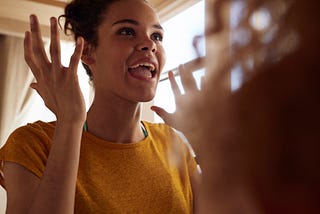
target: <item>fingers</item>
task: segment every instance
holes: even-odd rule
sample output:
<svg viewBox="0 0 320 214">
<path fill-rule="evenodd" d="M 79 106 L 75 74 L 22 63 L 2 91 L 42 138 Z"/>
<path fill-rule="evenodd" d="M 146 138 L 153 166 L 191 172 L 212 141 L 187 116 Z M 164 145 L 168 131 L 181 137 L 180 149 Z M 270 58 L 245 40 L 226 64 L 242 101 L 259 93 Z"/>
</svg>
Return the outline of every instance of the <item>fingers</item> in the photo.
<svg viewBox="0 0 320 214">
<path fill-rule="evenodd" d="M 70 70 L 76 73 L 77 71 L 78 66 L 80 59 L 81 58 L 84 44 L 84 39 L 81 37 L 80 36 L 77 40 L 75 49 L 73 55 L 71 57 L 69 66 Z"/>
<path fill-rule="evenodd" d="M 26 33 L 25 31 L 24 46 L 24 54 L 25 60 L 29 66 L 32 72 L 36 79 L 38 79 L 40 76 L 40 71 L 38 65 L 34 62 L 36 61 L 33 52 L 32 44 L 31 33 L 27 31 Z"/>
<path fill-rule="evenodd" d="M 50 18 L 51 30 L 51 35 L 50 52 L 52 65 L 56 68 L 62 67 L 61 66 L 61 58 L 60 41 L 58 29 L 57 22 L 56 18 L 52 17 Z"/>
<path fill-rule="evenodd" d="M 34 59 L 38 62 L 37 65 L 43 70 L 49 69 L 47 68 L 49 67 L 48 64 L 50 63 L 47 57 L 44 47 L 40 29 L 39 22 L 36 16 L 35 15 L 31 15 L 30 18 L 31 37 L 32 43 L 31 41 L 33 51 Z"/>
<path fill-rule="evenodd" d="M 186 93 L 190 93 L 198 90 L 197 87 L 197 85 L 194 77 L 193 76 L 192 72 L 183 65 L 180 65 L 178 70 L 180 75 L 182 84 Z"/>
<path fill-rule="evenodd" d="M 199 90 L 198 89 L 194 76 L 193 78 L 193 76 L 192 72 L 183 65 L 180 65 L 178 68 L 179 74 L 181 78 L 182 85 L 184 89 L 184 90 L 187 94 L 192 93 Z M 174 75 L 172 71 L 169 71 L 168 73 L 171 87 L 173 91 L 175 97 L 177 97 L 181 95 L 181 92 L 177 83 L 174 77 Z"/>
<path fill-rule="evenodd" d="M 30 15 L 30 24 L 31 32 L 26 32 L 25 35 L 24 45 L 25 55 L 25 59 L 31 70 L 36 78 L 37 79 L 42 75 L 47 76 L 45 72 L 49 72 L 52 70 L 58 70 L 62 68 L 61 61 L 61 51 L 60 42 L 57 19 L 53 17 L 50 18 L 51 32 L 50 36 L 51 36 L 50 48 L 51 62 L 49 60 L 45 51 L 44 45 L 42 40 L 39 22 L 35 15 Z M 83 39 L 81 38 L 77 43 L 75 51 L 70 62 L 70 66 L 72 67 L 72 70 L 76 70 L 82 53 L 83 45 Z M 54 77 L 56 72 L 51 72 L 51 76 Z"/>
<path fill-rule="evenodd" d="M 160 117 L 164 120 L 164 122 L 168 124 L 170 120 L 171 116 L 171 114 L 166 111 L 162 108 L 157 106 L 152 106 L 151 109 L 153 111 Z"/>
<path fill-rule="evenodd" d="M 172 91 L 173 91 L 175 97 L 177 97 L 181 95 L 181 92 L 177 83 L 175 79 L 174 75 L 172 71 L 169 71 L 169 73 L 168 71 L 169 79 Z"/>
<path fill-rule="evenodd" d="M 30 87 L 36 91 L 40 96 L 43 100 L 45 100 L 44 97 L 44 96 L 42 92 L 41 88 L 38 83 L 32 83 L 31 82 Z"/>
</svg>

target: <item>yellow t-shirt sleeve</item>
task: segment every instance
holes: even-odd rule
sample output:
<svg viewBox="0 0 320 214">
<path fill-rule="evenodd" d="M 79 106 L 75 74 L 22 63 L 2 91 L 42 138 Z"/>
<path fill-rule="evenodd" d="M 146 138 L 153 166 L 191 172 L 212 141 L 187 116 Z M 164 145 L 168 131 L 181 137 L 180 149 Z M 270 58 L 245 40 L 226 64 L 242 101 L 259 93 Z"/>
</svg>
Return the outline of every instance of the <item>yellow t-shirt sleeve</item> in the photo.
<svg viewBox="0 0 320 214">
<path fill-rule="evenodd" d="M 189 173 L 192 174 L 196 172 L 198 164 L 196 161 L 195 157 L 192 153 L 188 147 L 187 156 L 187 160 Z"/>
<path fill-rule="evenodd" d="M 1 148 L 0 152 L 0 156 L 2 164 L 7 161 L 15 163 L 21 165 L 34 174 L 38 177 L 41 177 L 45 168 L 46 163 L 49 152 L 49 147 L 51 139 L 42 129 L 35 124 L 30 124 L 19 128 L 12 133 L 9 137 L 5 145 Z"/>
<path fill-rule="evenodd" d="M 173 129 L 172 129 L 178 137 L 182 144 L 185 151 L 186 158 L 188 170 L 190 175 L 196 172 L 198 164 L 196 160 L 196 153 L 195 155 L 194 151 L 188 141 L 183 134 Z"/>
</svg>

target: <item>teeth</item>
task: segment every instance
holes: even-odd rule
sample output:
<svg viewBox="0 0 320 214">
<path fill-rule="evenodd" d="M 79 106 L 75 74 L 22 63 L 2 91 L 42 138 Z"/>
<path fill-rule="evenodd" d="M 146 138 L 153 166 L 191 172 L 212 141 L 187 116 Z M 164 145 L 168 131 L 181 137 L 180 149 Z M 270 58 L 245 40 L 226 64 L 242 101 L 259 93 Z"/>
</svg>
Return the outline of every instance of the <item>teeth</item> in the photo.
<svg viewBox="0 0 320 214">
<path fill-rule="evenodd" d="M 129 67 L 130 69 L 134 69 L 140 66 L 142 66 L 149 67 L 152 71 L 155 70 L 155 66 L 153 64 L 147 63 L 140 63 L 142 64 L 137 64 Z"/>
</svg>

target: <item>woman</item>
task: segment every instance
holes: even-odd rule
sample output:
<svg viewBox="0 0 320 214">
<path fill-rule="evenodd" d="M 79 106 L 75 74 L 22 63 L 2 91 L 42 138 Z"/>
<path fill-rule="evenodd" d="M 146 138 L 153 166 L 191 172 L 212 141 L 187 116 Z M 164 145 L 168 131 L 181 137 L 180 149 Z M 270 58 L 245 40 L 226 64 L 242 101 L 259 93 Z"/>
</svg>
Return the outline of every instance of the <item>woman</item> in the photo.
<svg viewBox="0 0 320 214">
<path fill-rule="evenodd" d="M 142 213 L 191 213 L 193 208 L 192 177 L 196 175 L 196 163 L 185 145 L 169 125 L 140 122 L 140 102 L 150 101 L 154 96 L 158 80 L 165 61 L 165 56 L 162 44 L 163 30 L 154 11 L 146 1 L 140 0 L 100 1 L 73 0 L 66 8 L 64 16 L 66 20 L 65 31 L 71 30 L 76 40 L 76 46 L 68 67 L 62 67 L 60 59 L 60 50 L 57 23 L 56 18 L 51 18 L 51 40 L 50 49 L 51 61 L 47 58 L 42 43 L 37 16 L 30 15 L 31 32 L 25 33 L 25 58 L 37 81 L 30 86 L 40 94 L 46 105 L 56 116 L 57 120 L 51 123 L 37 122 L 17 129 L 9 138 L 1 152 L 4 165 L 5 186 L 8 198 L 7 213 Z M 92 104 L 87 114 L 77 78 L 77 65 L 81 59 L 94 84 L 95 96 Z"/>
</svg>

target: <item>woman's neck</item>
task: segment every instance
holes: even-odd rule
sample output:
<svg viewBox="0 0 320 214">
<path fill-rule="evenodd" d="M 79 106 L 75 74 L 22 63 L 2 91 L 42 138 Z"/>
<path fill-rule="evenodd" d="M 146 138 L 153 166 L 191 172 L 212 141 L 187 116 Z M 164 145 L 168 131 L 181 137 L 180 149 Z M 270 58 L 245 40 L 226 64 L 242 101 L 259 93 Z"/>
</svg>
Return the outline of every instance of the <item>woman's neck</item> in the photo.
<svg viewBox="0 0 320 214">
<path fill-rule="evenodd" d="M 141 114 L 140 103 L 136 103 L 124 101 L 100 102 L 98 100 L 94 100 L 87 114 L 87 123 L 88 131 L 98 137 L 108 141 L 119 143 L 128 143 L 137 142 L 141 141 L 144 137 L 144 135 L 141 129 L 140 114 Z"/>
</svg>

